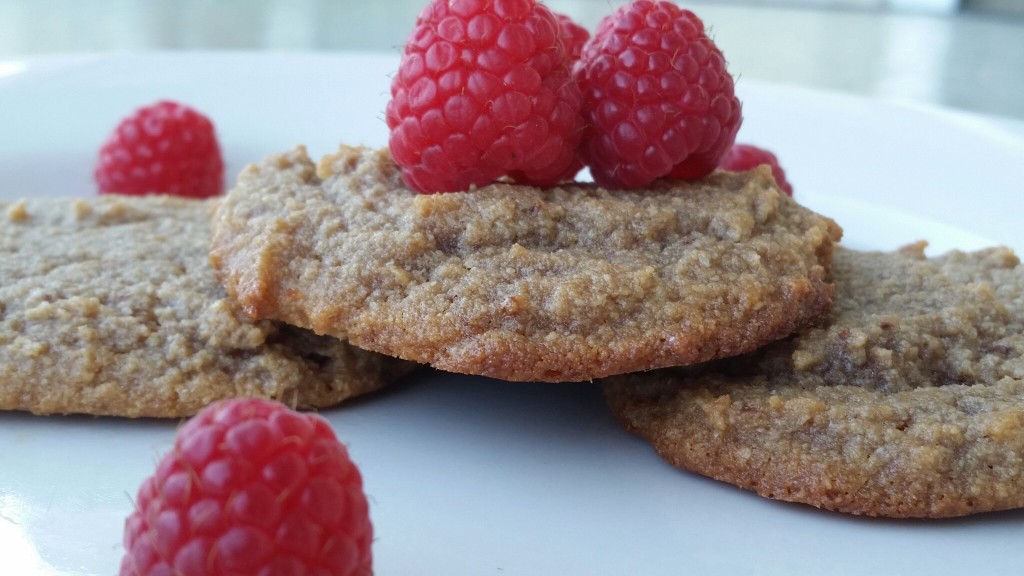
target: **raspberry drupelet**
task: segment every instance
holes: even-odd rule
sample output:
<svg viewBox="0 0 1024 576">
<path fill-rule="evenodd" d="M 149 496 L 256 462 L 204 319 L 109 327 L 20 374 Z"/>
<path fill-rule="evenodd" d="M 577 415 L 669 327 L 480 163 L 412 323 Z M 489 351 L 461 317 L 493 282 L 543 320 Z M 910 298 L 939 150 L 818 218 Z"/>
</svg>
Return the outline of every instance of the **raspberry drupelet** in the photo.
<svg viewBox="0 0 1024 576">
<path fill-rule="evenodd" d="M 211 404 L 180 428 L 171 451 L 160 461 L 154 474 L 145 480 L 138 491 L 135 510 L 126 521 L 121 576 L 307 575 L 370 576 L 372 528 L 360 474 L 325 419 L 315 415 L 298 413 L 277 402 L 259 399 L 234 399 Z"/>
<path fill-rule="evenodd" d="M 571 61 L 558 20 L 547 8 L 533 0 L 432 0 L 420 14 L 406 44 L 399 70 L 392 82 L 390 99 L 386 109 L 390 150 L 408 186 L 425 193 L 465 190 L 507 177 L 519 183 L 548 186 L 573 177 L 581 166 L 575 153 L 582 134 L 581 95 L 571 76 Z"/>
<path fill-rule="evenodd" d="M 696 15 L 669 2 L 640 0 L 625 5 L 601 21 L 573 71 L 583 93 L 586 128 L 580 153 L 598 183 L 607 187 L 628 188 L 642 187 L 661 177 L 696 179 L 711 173 L 733 143 L 742 120 L 741 105 L 734 93 L 734 82 L 727 70 L 723 55 L 704 31 L 703 23 Z"/>
</svg>

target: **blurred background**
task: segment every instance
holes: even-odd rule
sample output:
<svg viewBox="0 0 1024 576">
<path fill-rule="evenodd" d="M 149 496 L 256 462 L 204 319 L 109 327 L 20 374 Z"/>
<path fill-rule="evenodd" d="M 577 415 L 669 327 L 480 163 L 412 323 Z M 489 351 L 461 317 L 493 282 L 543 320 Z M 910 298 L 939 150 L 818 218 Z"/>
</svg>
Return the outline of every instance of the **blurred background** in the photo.
<svg viewBox="0 0 1024 576">
<path fill-rule="evenodd" d="M 931 105 L 1024 120 L 1024 0 L 696 0 L 677 2 L 700 15 L 730 62 L 730 69 L 735 76 Z M 424 0 L 0 0 L 0 76 L 4 61 L 61 54 L 163 50 L 230 50 L 398 52 Z M 546 0 L 550 8 L 568 14 L 589 28 L 623 0 Z"/>
</svg>

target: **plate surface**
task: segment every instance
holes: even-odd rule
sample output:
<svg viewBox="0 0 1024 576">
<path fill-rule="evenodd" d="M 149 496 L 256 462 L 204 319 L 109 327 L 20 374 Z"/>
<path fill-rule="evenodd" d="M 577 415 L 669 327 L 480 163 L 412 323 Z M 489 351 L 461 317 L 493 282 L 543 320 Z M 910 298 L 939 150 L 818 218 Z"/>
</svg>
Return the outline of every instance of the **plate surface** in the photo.
<svg viewBox="0 0 1024 576">
<path fill-rule="evenodd" d="M 324 412 L 363 471 L 375 528 L 376 574 L 510 575 L 912 573 L 1017 573 L 1023 556 L 1019 538 L 1024 512 L 1005 512 L 939 522 L 873 520 L 828 513 L 804 506 L 777 502 L 668 467 L 644 442 L 618 429 L 593 384 L 512 384 L 427 371 L 379 394 Z M 384 145 L 388 136 L 382 115 L 397 58 L 383 55 L 157 54 L 0 62 L 0 197 L 92 195 L 91 169 L 100 144 L 118 120 L 134 108 L 162 98 L 178 99 L 206 112 L 216 121 L 230 175 L 265 155 L 305 143 L 315 158 L 342 143 Z M 744 80 L 737 86 L 747 117 L 739 139 L 769 147 L 778 153 L 802 202 L 836 219 L 846 230 L 845 243 L 856 248 L 891 249 L 919 239 L 930 240 L 933 254 L 952 248 L 972 249 L 1002 242 L 1024 252 L 1024 233 L 1018 228 L 1024 205 L 1019 167 L 1024 166 L 1024 130 L 1018 122 L 897 105 Z M 0 413 L 0 573 L 24 575 L 114 574 L 120 562 L 122 527 L 138 485 L 171 444 L 177 423 Z"/>
</svg>

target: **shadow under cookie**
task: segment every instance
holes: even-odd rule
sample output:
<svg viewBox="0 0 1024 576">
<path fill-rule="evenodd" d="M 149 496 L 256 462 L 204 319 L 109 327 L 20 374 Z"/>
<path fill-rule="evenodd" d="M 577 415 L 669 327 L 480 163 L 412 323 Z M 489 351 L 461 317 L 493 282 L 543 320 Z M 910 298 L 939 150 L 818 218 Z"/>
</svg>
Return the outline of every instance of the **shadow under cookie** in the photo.
<svg viewBox="0 0 1024 576">
<path fill-rule="evenodd" d="M 837 289 L 834 311 L 822 324 L 745 356 L 697 367 L 627 375 L 604 381 L 605 396 L 615 416 L 626 429 L 646 438 L 667 462 L 775 498 L 856 514 L 895 517 L 945 517 L 1024 507 L 1024 269 L 1009 249 L 995 248 L 968 254 L 957 252 L 926 260 L 922 243 L 894 253 L 862 252 L 838 249 L 832 266 Z"/>
<path fill-rule="evenodd" d="M 359 349 L 335 339 L 273 322 L 250 322 L 238 314 L 215 278 L 208 261 L 210 213 L 215 202 L 158 197 L 135 198 L 110 196 L 84 200 L 36 200 L 0 203 L 0 391 L 0 409 L 30 411 L 38 414 L 73 413 L 138 417 L 177 417 L 191 415 L 214 400 L 237 396 L 269 397 L 300 408 L 325 407 L 376 389 L 411 369 L 414 365 Z"/>
<path fill-rule="evenodd" d="M 719 173 L 696 183 L 661 182 L 643 191 L 614 191 L 580 183 L 546 190 L 500 183 L 464 193 L 419 195 L 406 188 L 387 151 L 344 147 L 315 166 L 301 147 L 247 168 L 216 214 L 211 259 L 229 293 L 251 318 L 278 320 L 342 338 L 364 348 L 456 372 L 523 381 L 579 381 L 626 372 L 699 362 L 746 352 L 802 328 L 830 309 L 834 287 L 826 280 L 833 247 L 841 232 L 835 223 L 800 206 L 778 190 L 767 168 L 740 174 Z"/>
</svg>

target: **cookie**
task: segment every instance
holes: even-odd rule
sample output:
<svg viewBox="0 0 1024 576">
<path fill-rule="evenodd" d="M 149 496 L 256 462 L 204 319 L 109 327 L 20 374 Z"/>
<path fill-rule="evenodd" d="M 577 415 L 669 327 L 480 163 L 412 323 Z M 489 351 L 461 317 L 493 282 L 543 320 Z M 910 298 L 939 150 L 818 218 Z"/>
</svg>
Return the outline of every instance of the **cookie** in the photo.
<svg viewBox="0 0 1024 576">
<path fill-rule="evenodd" d="M 387 151 L 345 147 L 314 165 L 301 147 L 247 168 L 216 214 L 211 258 L 227 290 L 251 318 L 278 320 L 349 340 L 357 346 L 452 371 L 519 381 L 578 381 L 625 372 L 693 363 L 742 353 L 794 332 L 829 310 L 834 287 L 826 280 L 833 244 L 841 234 L 835 223 L 798 205 L 777 189 L 768 169 L 736 174 L 721 173 L 695 183 L 659 183 L 644 191 L 613 191 L 582 183 L 546 190 L 499 183 L 463 193 L 419 195 L 406 188 Z"/>
<path fill-rule="evenodd" d="M 273 322 L 250 322 L 235 311 L 208 262 L 210 202 L 155 197 L 137 198 L 108 196 L 86 200 L 37 200 L 0 203 L 0 375 L 0 409 L 48 413 L 78 413 L 140 417 L 175 417 L 191 415 L 214 400 L 235 396 L 275 398 L 298 408 L 324 407 L 376 389 L 409 369 L 413 365 L 355 348 L 337 340 Z"/>
<path fill-rule="evenodd" d="M 1024 269 L 1010 250 L 998 248 L 926 259 L 922 243 L 894 253 L 867 253 L 837 249 L 832 269 L 837 287 L 834 311 L 823 324 L 744 356 L 696 367 L 622 376 L 605 381 L 605 394 L 614 414 L 626 429 L 645 437 L 669 463 L 775 498 L 856 514 L 896 517 L 948 517 L 1024 506 Z"/>
</svg>

